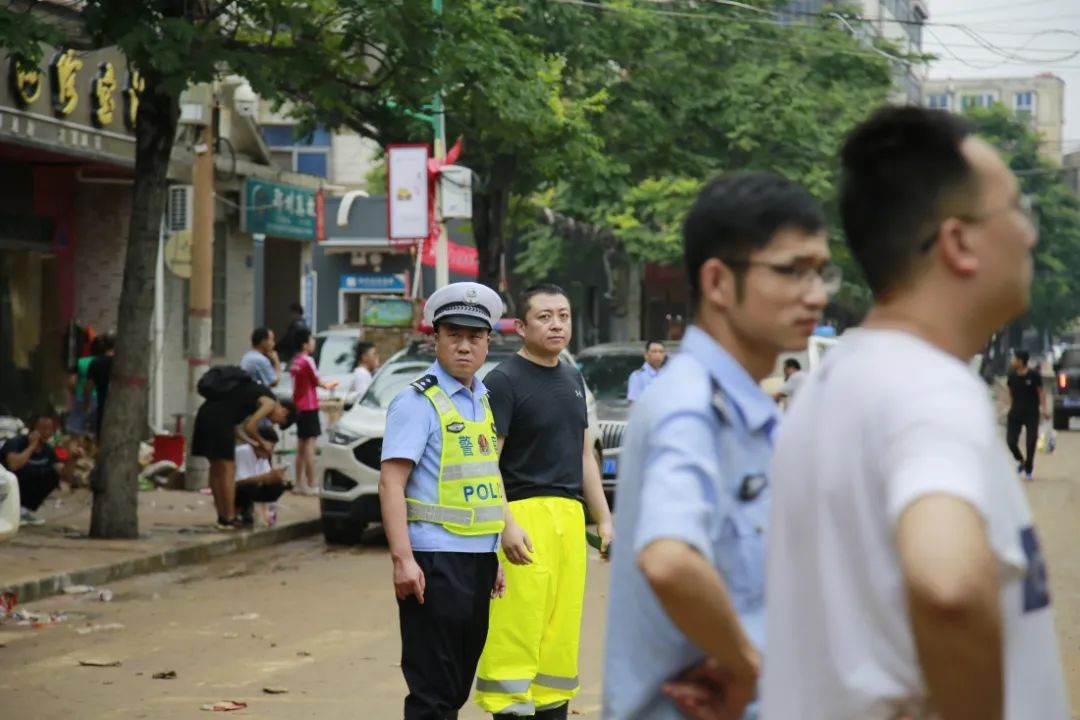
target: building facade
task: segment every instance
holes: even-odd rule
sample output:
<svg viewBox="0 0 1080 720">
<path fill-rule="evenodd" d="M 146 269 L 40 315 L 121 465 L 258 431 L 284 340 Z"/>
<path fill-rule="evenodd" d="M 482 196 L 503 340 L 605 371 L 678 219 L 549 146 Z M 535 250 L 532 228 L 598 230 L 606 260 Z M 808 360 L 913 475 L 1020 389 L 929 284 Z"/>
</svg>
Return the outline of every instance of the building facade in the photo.
<svg viewBox="0 0 1080 720">
<path fill-rule="evenodd" d="M 1042 73 L 1033 77 L 929 79 L 924 83 L 924 102 L 929 107 L 955 112 L 1001 104 L 1014 112 L 1018 118 L 1027 122 L 1041 137 L 1040 150 L 1046 159 L 1060 165 L 1062 161 L 1065 83 L 1062 79 L 1050 73 Z"/>
</svg>

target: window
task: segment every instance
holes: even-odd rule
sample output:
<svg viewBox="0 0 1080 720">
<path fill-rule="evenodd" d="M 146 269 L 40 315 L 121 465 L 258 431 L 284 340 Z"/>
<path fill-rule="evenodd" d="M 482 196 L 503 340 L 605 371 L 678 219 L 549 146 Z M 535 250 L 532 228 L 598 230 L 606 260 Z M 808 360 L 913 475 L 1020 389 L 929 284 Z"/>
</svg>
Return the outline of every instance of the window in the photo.
<svg viewBox="0 0 1080 720">
<path fill-rule="evenodd" d="M 950 100 L 950 96 L 946 93 L 941 93 L 939 94 L 930 94 L 927 98 L 927 103 L 928 107 L 935 109 L 949 110 L 951 105 Z"/>
<path fill-rule="evenodd" d="M 993 105 L 996 101 L 995 96 L 991 93 L 982 93 L 973 95 L 963 95 L 961 101 L 961 106 L 963 110 L 975 108 L 987 108 Z"/>
<path fill-rule="evenodd" d="M 1018 111 L 1034 112 L 1035 93 L 1031 91 L 1026 91 L 1015 93 L 1014 98 L 1015 109 Z"/>
<path fill-rule="evenodd" d="M 295 125 L 266 125 L 261 128 L 263 138 L 271 150 L 271 157 L 274 164 L 284 170 L 299 172 L 326 178 L 330 177 L 330 161 L 331 133 L 324 127 L 318 126 L 307 135 L 301 135 Z"/>
</svg>

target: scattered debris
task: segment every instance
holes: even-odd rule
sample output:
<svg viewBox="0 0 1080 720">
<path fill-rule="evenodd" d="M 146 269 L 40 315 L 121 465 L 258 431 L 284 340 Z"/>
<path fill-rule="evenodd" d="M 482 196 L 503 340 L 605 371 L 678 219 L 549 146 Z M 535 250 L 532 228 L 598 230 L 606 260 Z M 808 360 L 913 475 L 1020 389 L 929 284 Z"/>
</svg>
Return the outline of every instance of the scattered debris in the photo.
<svg viewBox="0 0 1080 720">
<path fill-rule="evenodd" d="M 297 656 L 304 657 L 310 657 L 312 653 L 305 651 L 299 651 L 298 653 L 297 651 Z"/>
<path fill-rule="evenodd" d="M 215 703 L 209 704 L 204 704 L 201 709 L 205 711 L 232 711 L 241 710 L 247 707 L 247 703 L 239 701 L 223 701 Z"/>
<path fill-rule="evenodd" d="M 259 619 L 260 615 L 258 613 L 250 612 L 251 613 L 246 613 L 235 615 L 230 619 L 240 621 L 251 621 Z"/>
<path fill-rule="evenodd" d="M 98 600 L 102 602 L 111 602 L 114 596 L 114 594 L 111 590 L 107 589 L 102 589 L 98 594 Z"/>
<path fill-rule="evenodd" d="M 177 679 L 177 674 L 175 670 L 171 670 L 155 673 L 154 673 L 152 677 L 154 679 L 164 680 L 168 680 Z"/>
<path fill-rule="evenodd" d="M 14 611 L 9 617 L 19 626 L 31 626 L 37 628 L 45 627 L 54 624 L 67 621 L 69 618 L 68 614 L 64 612 L 44 613 L 38 613 L 23 609 Z"/>
<path fill-rule="evenodd" d="M 271 695 L 286 694 L 289 692 L 287 688 L 279 687 L 263 687 L 263 693 Z"/>
<path fill-rule="evenodd" d="M 228 639 L 235 639 L 239 637 L 240 636 L 236 633 L 228 632 L 230 633 L 225 633 L 223 634 L 223 638 Z"/>
<path fill-rule="evenodd" d="M 76 634 L 84 635 L 97 632 L 108 631 L 121 630 L 125 628 L 125 625 L 118 623 L 110 623 L 106 624 L 96 624 L 91 626 L 75 629 Z"/>
<path fill-rule="evenodd" d="M 90 659 L 88 660 L 80 660 L 78 665 L 88 667 L 120 667 L 122 662 L 118 660 L 98 659 Z"/>
<path fill-rule="evenodd" d="M 14 592 L 6 591 L 1 593 L 0 594 L 0 620 L 2 620 L 11 614 L 12 614 L 17 603 L 17 596 Z"/>
<path fill-rule="evenodd" d="M 63 593 L 70 595 L 77 595 L 91 593 L 96 589 L 92 586 L 86 585 L 70 585 L 63 588 Z"/>
</svg>

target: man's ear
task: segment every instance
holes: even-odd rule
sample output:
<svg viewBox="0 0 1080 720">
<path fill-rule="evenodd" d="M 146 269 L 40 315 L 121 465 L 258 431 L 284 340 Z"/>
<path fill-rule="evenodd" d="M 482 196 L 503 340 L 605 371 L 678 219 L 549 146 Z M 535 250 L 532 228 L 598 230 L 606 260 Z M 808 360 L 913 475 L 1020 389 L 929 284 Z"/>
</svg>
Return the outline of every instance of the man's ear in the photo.
<svg viewBox="0 0 1080 720">
<path fill-rule="evenodd" d="M 968 225 L 958 218 L 948 218 L 939 225 L 937 239 L 932 249 L 948 269 L 959 276 L 969 277 L 977 271 L 979 263 L 973 234 L 968 231 Z"/>
<path fill-rule="evenodd" d="M 719 258 L 710 258 L 699 268 L 698 279 L 702 299 L 719 308 L 728 308 L 734 306 L 737 300 L 737 279 L 733 270 Z"/>
</svg>

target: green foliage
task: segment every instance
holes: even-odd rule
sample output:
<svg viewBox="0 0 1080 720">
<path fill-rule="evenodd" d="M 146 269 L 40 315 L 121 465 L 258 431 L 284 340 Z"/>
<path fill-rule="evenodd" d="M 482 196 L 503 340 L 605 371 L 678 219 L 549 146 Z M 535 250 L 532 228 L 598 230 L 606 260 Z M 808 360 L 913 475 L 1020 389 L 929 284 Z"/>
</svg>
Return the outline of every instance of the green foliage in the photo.
<svg viewBox="0 0 1080 720">
<path fill-rule="evenodd" d="M 1024 192 L 1033 197 L 1039 221 L 1039 242 L 1035 250 L 1035 273 L 1032 291 L 1032 306 L 1024 322 L 1052 333 L 1062 329 L 1080 316 L 1080 200 L 1065 183 L 1059 169 L 1040 155 L 1041 137 L 1028 126 L 1021 122 L 1004 106 L 997 104 L 990 108 L 973 110 L 966 114 L 980 135 L 999 148 L 1010 166 L 1017 174 Z"/>
</svg>

